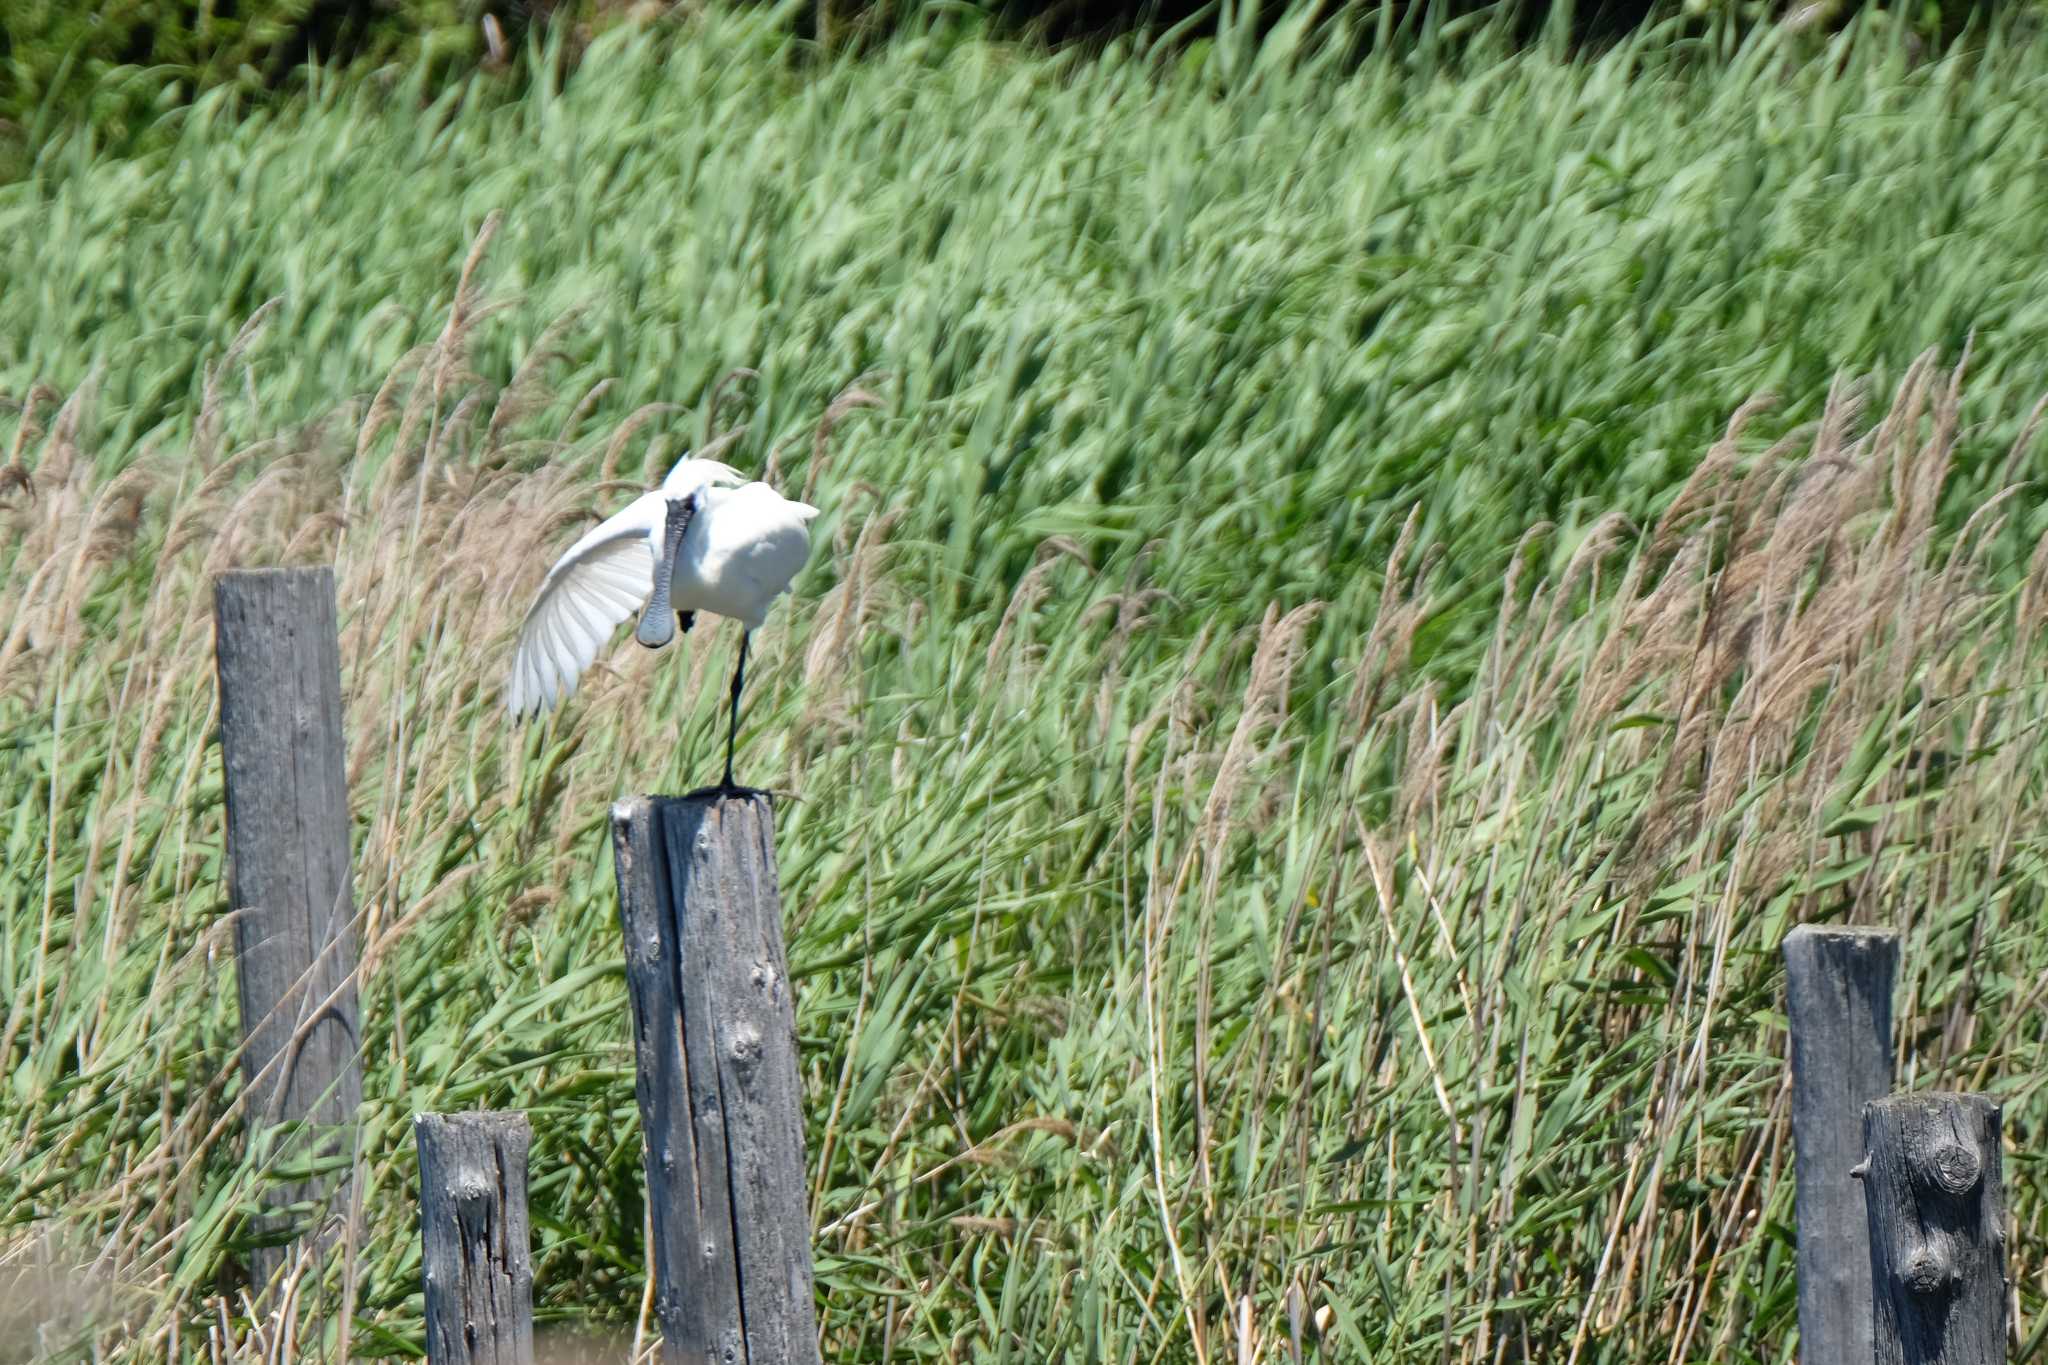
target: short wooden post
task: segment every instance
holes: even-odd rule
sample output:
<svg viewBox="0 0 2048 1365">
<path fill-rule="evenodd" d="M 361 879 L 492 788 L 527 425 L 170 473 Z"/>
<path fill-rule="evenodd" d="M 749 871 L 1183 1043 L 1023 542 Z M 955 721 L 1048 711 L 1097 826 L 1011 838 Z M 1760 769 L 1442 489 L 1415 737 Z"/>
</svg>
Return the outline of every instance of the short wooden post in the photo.
<svg viewBox="0 0 2048 1365">
<path fill-rule="evenodd" d="M 1869 1365 L 1873 1345 L 1868 1229 L 1862 1194 L 1849 1176 L 1863 1154 L 1863 1107 L 1891 1091 L 1893 1070 L 1892 1001 L 1899 957 L 1897 933 L 1881 929 L 1803 925 L 1792 930 L 1783 943 L 1787 979 L 1798 1239 L 1799 1351 L 1801 1365 Z"/>
<path fill-rule="evenodd" d="M 216 581 L 215 604 L 231 904 L 234 909 L 247 1119 L 253 1141 L 272 1124 L 305 1122 L 310 1127 L 278 1157 L 329 1156 L 348 1153 L 361 1093 L 349 835 L 335 593 L 331 568 L 232 571 Z M 269 1208 L 310 1200 L 333 1207 L 345 1202 L 345 1180 L 329 1178 L 287 1184 L 267 1193 Z M 282 1248 L 261 1249 L 251 1269 L 258 1286 L 268 1282 L 286 1257 Z"/>
<path fill-rule="evenodd" d="M 772 840 L 772 807 L 766 796 L 683 796 L 623 800 L 613 807 L 613 834 L 634 1026 L 647 1181 L 655 1244 L 656 1303 L 668 1365 L 815 1365 L 819 1362 L 804 1162 L 800 1082 Z"/>
<path fill-rule="evenodd" d="M 1998 1105 L 1982 1095 L 1924 1092 L 1897 1095 L 1870 1103 L 1865 1112 L 1866 1161 L 1858 1170 L 1866 1196 L 1874 1298 L 1875 1361 L 1880 1365 L 2003 1365 L 2007 1358 L 2005 1219 Z"/>
<path fill-rule="evenodd" d="M 534 1358 L 530 1240 L 527 1201 L 530 1124 L 522 1112 L 420 1113 L 414 1122 L 419 1156 L 424 1289 L 428 1360 L 436 1365 L 532 1365 Z"/>
</svg>

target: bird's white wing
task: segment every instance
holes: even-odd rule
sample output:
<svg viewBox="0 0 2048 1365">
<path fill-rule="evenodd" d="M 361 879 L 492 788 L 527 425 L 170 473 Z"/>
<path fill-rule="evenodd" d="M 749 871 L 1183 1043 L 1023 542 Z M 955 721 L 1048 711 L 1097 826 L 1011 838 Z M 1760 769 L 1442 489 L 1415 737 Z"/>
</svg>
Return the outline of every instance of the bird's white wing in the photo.
<svg viewBox="0 0 2048 1365">
<path fill-rule="evenodd" d="M 586 534 L 551 569 L 521 627 L 503 697 L 514 717 L 545 710 L 570 691 L 616 627 L 639 611 L 651 596 L 655 557 L 651 538 L 658 533 L 666 510 L 660 494 L 651 492 Z"/>
</svg>

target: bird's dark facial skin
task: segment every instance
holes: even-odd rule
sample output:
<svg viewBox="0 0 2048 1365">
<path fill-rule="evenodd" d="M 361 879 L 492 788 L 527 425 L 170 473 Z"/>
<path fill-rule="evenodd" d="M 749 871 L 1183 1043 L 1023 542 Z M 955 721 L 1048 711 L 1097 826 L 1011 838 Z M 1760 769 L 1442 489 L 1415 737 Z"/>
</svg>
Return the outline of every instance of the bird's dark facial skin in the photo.
<svg viewBox="0 0 2048 1365">
<path fill-rule="evenodd" d="M 671 619 L 670 590 L 673 567 L 696 507 L 695 495 L 688 498 L 669 499 L 653 574 L 652 592 L 635 634 L 639 643 L 648 648 L 659 648 L 669 643 L 675 636 L 675 622 Z"/>
<path fill-rule="evenodd" d="M 680 552 L 681 543 L 696 510 L 697 502 L 695 495 L 686 498 L 668 499 L 665 533 L 665 556 L 672 562 Z"/>
</svg>

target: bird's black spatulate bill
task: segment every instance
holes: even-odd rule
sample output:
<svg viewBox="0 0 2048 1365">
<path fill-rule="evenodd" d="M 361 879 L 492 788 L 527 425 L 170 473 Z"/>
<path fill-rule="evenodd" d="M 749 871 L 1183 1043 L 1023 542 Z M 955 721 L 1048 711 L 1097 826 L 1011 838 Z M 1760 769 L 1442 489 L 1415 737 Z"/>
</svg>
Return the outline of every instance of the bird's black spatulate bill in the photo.
<svg viewBox="0 0 2048 1365">
<path fill-rule="evenodd" d="M 695 509 L 694 498 L 669 500 L 661 549 L 655 565 L 652 595 L 641 616 L 635 635 L 639 643 L 648 648 L 658 648 L 670 643 L 676 632 L 676 623 L 670 608 L 670 594 L 674 565 Z"/>
</svg>

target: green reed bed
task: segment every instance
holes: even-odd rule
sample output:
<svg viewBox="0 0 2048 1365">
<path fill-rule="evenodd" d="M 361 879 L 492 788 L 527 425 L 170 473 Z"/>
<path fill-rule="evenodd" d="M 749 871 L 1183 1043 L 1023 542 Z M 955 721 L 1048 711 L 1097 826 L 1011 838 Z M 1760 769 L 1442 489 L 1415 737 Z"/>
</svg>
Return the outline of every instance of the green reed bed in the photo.
<svg viewBox="0 0 2048 1365">
<path fill-rule="evenodd" d="M 605 812 L 613 797 L 709 780 L 734 635 L 722 626 L 657 659 L 622 641 L 547 723 L 510 726 L 496 694 L 518 618 L 552 555 L 682 448 L 743 427 L 726 457 L 823 505 L 814 560 L 757 645 L 743 775 L 776 786 L 830 1358 L 1282 1360 L 1294 1345 L 1332 1360 L 1789 1360 L 1795 1323 L 1777 942 L 1800 919 L 1882 920 L 1905 929 L 1904 1079 L 1992 1090 L 2006 1103 L 2022 1333 L 2040 1320 L 2042 1068 L 2042 515 L 2019 481 L 2048 337 L 2045 46 L 2014 27 L 1919 65 L 1876 25 L 1807 49 L 1774 37 L 1719 55 L 1663 30 L 1569 59 L 1477 31 L 1356 53 L 1291 18 L 1267 41 L 1048 53 L 937 31 L 815 64 L 759 17 L 716 15 L 601 41 L 561 89 L 364 78 L 240 121 L 202 99 L 164 156 L 100 161 L 81 135 L 0 194 L 0 389 L 14 398 L 0 520 L 0 1259 L 65 1291 L 1 1341 L 89 1337 L 120 1359 L 399 1355 L 420 1347 L 413 1111 L 518 1106 L 533 1116 L 537 1295 L 545 1319 L 633 1331 L 644 1315 L 640 1157 Z M 259 1171 L 241 1153 L 208 580 L 225 566 L 332 559 L 340 581 L 367 1071 L 355 1246 L 300 1278 L 292 1311 L 252 1319 L 237 1278 Z"/>
</svg>

